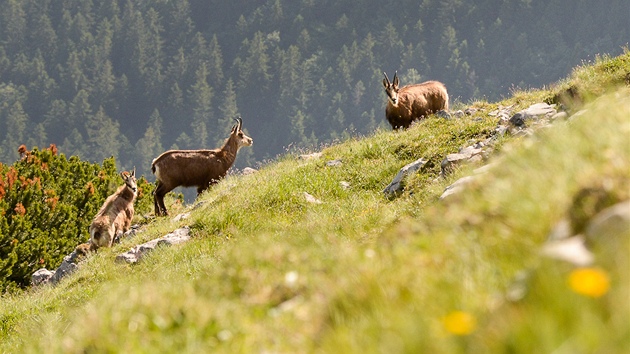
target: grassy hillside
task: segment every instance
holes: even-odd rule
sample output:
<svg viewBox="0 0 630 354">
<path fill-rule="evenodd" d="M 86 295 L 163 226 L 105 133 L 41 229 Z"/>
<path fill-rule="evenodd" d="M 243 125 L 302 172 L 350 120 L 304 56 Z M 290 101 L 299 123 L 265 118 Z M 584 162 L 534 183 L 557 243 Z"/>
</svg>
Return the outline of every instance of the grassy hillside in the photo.
<svg viewBox="0 0 630 354">
<path fill-rule="evenodd" d="M 0 351 L 5 352 L 314 352 L 338 353 L 367 352 L 505 352 L 620 353 L 630 344 L 630 291 L 629 236 L 594 243 L 595 265 L 580 271 L 570 264 L 542 256 L 540 251 L 554 226 L 563 218 L 587 220 L 599 210 L 575 197 L 587 190 L 602 191 L 608 204 L 630 199 L 630 90 L 630 52 L 578 68 L 570 78 L 547 89 L 515 93 L 512 98 L 500 103 L 474 102 L 479 111 L 471 117 L 448 120 L 432 117 L 404 132 L 378 131 L 369 137 L 353 139 L 324 149 L 321 159 L 304 160 L 290 154 L 249 176 L 230 176 L 200 198 L 203 203 L 181 222 L 166 218 L 150 222 L 139 236 L 88 258 L 79 271 L 55 286 L 3 297 L 0 302 Z M 502 137 L 496 144 L 489 171 L 475 180 L 464 192 L 442 201 L 438 199 L 445 187 L 477 166 L 465 166 L 446 178 L 440 178 L 440 163 L 446 154 L 492 135 L 498 119 L 487 114 L 499 106 L 515 105 L 515 111 L 536 102 L 554 100 L 572 86 L 580 95 L 569 104 L 570 111 L 587 110 L 568 121 L 561 121 L 528 137 Z M 182 225 L 190 225 L 195 238 L 185 245 L 159 249 L 134 266 L 114 264 L 115 256 L 134 245 L 162 235 Z M 390 201 L 381 192 L 402 166 L 421 157 L 429 160 L 428 167 L 407 180 L 406 192 Z M 587 274 L 604 280 L 596 296 L 584 296 L 569 280 Z M 304 191 L 322 202 L 308 203 Z M 341 166 L 327 166 L 330 160 L 341 160 Z"/>
</svg>

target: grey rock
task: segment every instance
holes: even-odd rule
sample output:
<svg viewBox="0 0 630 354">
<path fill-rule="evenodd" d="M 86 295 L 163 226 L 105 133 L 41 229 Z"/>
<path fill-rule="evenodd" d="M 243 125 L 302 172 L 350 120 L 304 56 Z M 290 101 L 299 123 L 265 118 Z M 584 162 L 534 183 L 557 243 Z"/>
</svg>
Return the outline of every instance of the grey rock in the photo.
<svg viewBox="0 0 630 354">
<path fill-rule="evenodd" d="M 314 204 L 322 204 L 323 202 L 312 195 L 306 192 L 303 192 L 303 194 L 307 202 Z"/>
<path fill-rule="evenodd" d="M 250 175 L 255 173 L 258 172 L 256 169 L 250 167 L 246 167 L 242 170 L 242 174 L 245 175 Z"/>
<path fill-rule="evenodd" d="M 518 112 L 509 119 L 509 123 L 516 127 L 521 127 L 525 126 L 525 121 L 526 117 L 523 113 L 519 112 Z"/>
<path fill-rule="evenodd" d="M 441 110 L 437 112 L 434 114 L 438 117 L 446 119 L 451 119 L 452 117 L 450 113 L 444 110 Z"/>
<path fill-rule="evenodd" d="M 523 127 L 526 125 L 526 121 L 531 120 L 536 120 L 544 117 L 548 117 L 552 116 L 557 113 L 555 105 L 550 105 L 546 103 L 537 103 L 523 110 L 516 113 L 509 119 L 509 123 L 516 127 Z"/>
<path fill-rule="evenodd" d="M 45 268 L 42 268 L 33 273 L 31 277 L 31 281 L 32 285 L 37 286 L 47 283 L 52 277 L 55 273 L 54 271 L 51 271 Z"/>
<path fill-rule="evenodd" d="M 558 112 L 550 117 L 551 122 L 552 121 L 561 120 L 565 120 L 569 117 L 568 116 L 567 112 Z"/>
<path fill-rule="evenodd" d="M 299 155 L 298 159 L 305 160 L 317 159 L 321 158 L 323 154 L 321 152 L 317 152 L 315 153 Z"/>
<path fill-rule="evenodd" d="M 470 184 L 474 179 L 476 177 L 472 176 L 467 176 L 459 179 L 452 184 L 445 188 L 444 192 L 442 194 L 438 199 L 442 200 L 452 195 L 459 193 L 463 190 L 464 190 L 466 185 Z"/>
<path fill-rule="evenodd" d="M 594 259 L 594 255 L 586 248 L 584 237 L 580 236 L 574 236 L 568 238 L 551 241 L 545 244 L 542 249 L 542 254 L 548 257 L 569 262 L 577 266 L 587 266 L 593 263 Z"/>
<path fill-rule="evenodd" d="M 475 114 L 478 110 L 479 109 L 471 108 L 467 108 L 464 112 L 465 114 L 470 116 L 471 115 Z"/>
<path fill-rule="evenodd" d="M 338 159 L 334 160 L 333 160 L 326 162 L 327 167 L 328 166 L 333 167 L 341 166 L 342 164 L 342 160 Z"/>
<path fill-rule="evenodd" d="M 485 146 L 483 144 L 479 145 L 479 143 L 474 145 L 463 148 L 457 153 L 449 154 L 442 160 L 441 165 L 442 176 L 446 176 L 447 174 L 451 173 L 454 168 L 455 167 L 465 162 L 477 162 L 483 160 L 485 153 L 483 149 L 477 146 Z"/>
<path fill-rule="evenodd" d="M 452 113 L 452 115 L 453 117 L 457 118 L 461 118 L 465 116 L 465 115 L 464 111 L 460 110 L 458 110 Z"/>
<path fill-rule="evenodd" d="M 403 167 L 397 174 L 392 181 L 383 191 L 386 197 L 390 198 L 395 196 L 401 193 L 404 189 L 402 182 L 406 176 L 419 170 L 426 164 L 428 160 L 421 158 Z"/>
<path fill-rule="evenodd" d="M 588 240 L 599 243 L 613 241 L 605 239 L 612 239 L 624 237 L 630 237 L 630 200 L 621 202 L 603 210 L 593 217 L 588 224 L 584 233 Z"/>
<path fill-rule="evenodd" d="M 152 240 L 143 244 L 134 247 L 130 250 L 117 256 L 115 261 L 133 264 L 139 261 L 148 253 L 149 253 L 159 246 L 163 245 L 166 246 L 170 246 L 180 244 L 188 241 L 191 239 L 189 227 L 184 227 L 175 230 L 172 232 L 160 238 Z"/>
<path fill-rule="evenodd" d="M 532 117 L 551 116 L 557 112 L 555 105 L 550 105 L 546 103 L 537 103 L 532 105 L 526 109 L 521 112 L 527 117 Z"/>
<path fill-rule="evenodd" d="M 178 222 L 189 218 L 190 216 L 190 212 L 187 212 L 179 214 L 172 219 L 173 222 Z"/>
</svg>

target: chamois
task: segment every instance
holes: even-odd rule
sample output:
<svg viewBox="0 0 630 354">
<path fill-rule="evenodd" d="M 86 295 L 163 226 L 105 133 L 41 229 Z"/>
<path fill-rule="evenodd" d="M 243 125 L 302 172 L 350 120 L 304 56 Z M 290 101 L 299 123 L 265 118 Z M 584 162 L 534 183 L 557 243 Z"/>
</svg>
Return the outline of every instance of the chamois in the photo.
<svg viewBox="0 0 630 354">
<path fill-rule="evenodd" d="M 152 161 L 151 169 L 156 177 L 156 187 L 154 191 L 154 207 L 156 216 L 168 215 L 163 199 L 166 194 L 178 186 L 190 187 L 197 186 L 197 196 L 224 177 L 235 161 L 238 150 L 244 146 L 251 146 L 253 142 L 252 138 L 244 134 L 242 130 L 242 118 L 236 118 L 237 124 L 232 127 L 230 134 L 222 148 L 210 150 L 170 150 L 163 153 Z"/>
<path fill-rule="evenodd" d="M 137 186 L 134 167 L 134 169 L 131 173 L 124 171 L 120 174 L 125 184 L 120 186 L 117 191 L 108 197 L 92 222 L 89 229 L 90 237 L 90 250 L 96 250 L 101 247 L 111 247 L 116 237 L 118 237 L 129 229 L 134 213 L 134 202 L 137 195 Z"/>
<path fill-rule="evenodd" d="M 429 81 L 419 84 L 409 85 L 399 88 L 399 80 L 396 72 L 392 83 L 390 82 L 385 72 L 384 73 L 383 86 L 388 97 L 388 101 L 386 109 L 386 118 L 391 125 L 393 129 L 407 129 L 414 120 L 420 120 L 427 116 L 440 110 L 448 110 L 448 94 L 445 86 L 441 82 L 435 81 Z"/>
</svg>

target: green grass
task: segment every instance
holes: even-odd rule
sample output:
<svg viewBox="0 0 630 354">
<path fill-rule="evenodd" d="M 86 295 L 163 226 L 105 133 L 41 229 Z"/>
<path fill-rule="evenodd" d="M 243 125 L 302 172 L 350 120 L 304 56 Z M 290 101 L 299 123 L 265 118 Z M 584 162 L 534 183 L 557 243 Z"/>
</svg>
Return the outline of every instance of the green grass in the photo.
<svg viewBox="0 0 630 354">
<path fill-rule="evenodd" d="M 570 78 L 547 89 L 514 93 L 514 97 L 498 103 L 474 102 L 481 110 L 471 117 L 449 121 L 432 117 L 405 132 L 378 131 L 369 137 L 352 139 L 324 149 L 322 159 L 304 160 L 288 154 L 249 176 L 230 176 L 200 197 L 203 204 L 192 211 L 188 219 L 176 222 L 167 217 L 149 223 L 139 236 L 89 258 L 79 271 L 55 286 L 32 289 L 21 294 L 5 295 L 0 301 L 0 352 L 20 353 L 59 352 L 245 352 L 410 352 L 497 352 L 622 353 L 630 344 L 630 263 L 630 235 L 596 246 L 596 266 L 611 278 L 608 293 L 595 299 L 575 293 L 566 283 L 574 266 L 541 256 L 540 249 L 554 225 L 564 217 L 579 222 L 597 212 L 592 203 L 575 198 L 587 188 L 604 191 L 607 203 L 630 199 L 630 93 L 621 78 L 630 73 L 630 52 L 619 57 L 599 59 L 594 65 L 577 68 Z M 515 104 L 515 110 L 550 98 L 572 84 L 588 93 L 585 113 L 578 118 L 556 124 L 527 138 L 505 137 L 497 143 L 491 170 L 480 177 L 464 193 L 439 201 L 443 188 L 478 166 L 464 166 L 446 179 L 440 177 L 440 163 L 445 155 L 491 135 L 497 121 L 486 114 L 499 105 Z M 190 225 L 195 239 L 184 245 L 156 250 L 134 266 L 113 263 L 116 255 L 137 244 L 167 233 L 183 225 Z M 421 157 L 430 160 L 425 169 L 406 181 L 407 189 L 401 196 L 388 200 L 381 192 L 402 166 Z M 443 319 L 458 310 L 474 320 L 474 324 L 456 323 L 466 335 L 452 334 Z M 520 276 L 525 295 L 513 300 L 506 296 Z M 304 191 L 318 198 L 322 204 L 308 203 Z M 342 166 L 326 166 L 327 161 L 341 159 Z M 172 215 L 185 209 L 173 205 Z"/>
</svg>

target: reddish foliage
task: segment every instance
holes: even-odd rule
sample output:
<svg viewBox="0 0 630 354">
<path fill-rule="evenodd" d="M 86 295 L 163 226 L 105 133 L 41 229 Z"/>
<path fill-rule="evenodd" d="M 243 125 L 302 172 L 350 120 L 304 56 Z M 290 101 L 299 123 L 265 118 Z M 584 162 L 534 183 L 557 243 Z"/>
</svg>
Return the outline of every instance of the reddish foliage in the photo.
<svg viewBox="0 0 630 354">
<path fill-rule="evenodd" d="M 46 199 L 48 205 L 51 210 L 54 210 L 59 200 L 59 197 L 51 197 Z"/>
<path fill-rule="evenodd" d="M 58 152 L 58 150 L 55 144 L 50 144 L 49 150 L 52 152 L 53 156 L 56 156 Z"/>
<path fill-rule="evenodd" d="M 17 179 L 17 172 L 14 167 L 10 167 L 9 171 L 8 171 L 6 176 L 7 176 L 8 189 L 11 190 L 14 184 Z"/>
<path fill-rule="evenodd" d="M 95 192 L 95 188 L 92 182 L 88 182 L 86 186 L 86 190 L 88 194 L 89 195 L 93 195 Z"/>
<path fill-rule="evenodd" d="M 23 176 L 19 176 L 19 179 L 21 183 L 21 186 L 25 191 L 30 184 L 31 180 Z"/>
<path fill-rule="evenodd" d="M 26 211 L 25 207 L 21 204 L 23 203 L 17 203 L 16 208 L 15 206 L 14 210 L 16 213 L 16 214 L 21 216 L 25 215 Z"/>
</svg>

